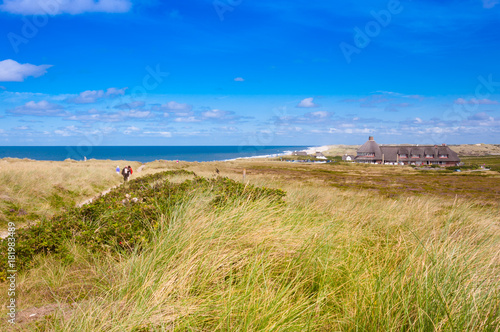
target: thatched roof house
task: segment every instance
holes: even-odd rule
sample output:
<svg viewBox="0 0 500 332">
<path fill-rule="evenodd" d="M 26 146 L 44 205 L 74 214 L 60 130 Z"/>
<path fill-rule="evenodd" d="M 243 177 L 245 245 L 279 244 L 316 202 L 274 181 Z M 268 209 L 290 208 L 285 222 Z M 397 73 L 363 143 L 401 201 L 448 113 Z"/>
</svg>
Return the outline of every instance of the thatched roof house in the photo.
<svg viewBox="0 0 500 332">
<path fill-rule="evenodd" d="M 318 151 L 317 151 L 313 154 L 312 155 L 312 156 L 317 158 L 318 159 L 322 159 L 326 160 L 327 159 L 322 152 Z"/>
<path fill-rule="evenodd" d="M 456 153 L 444 144 L 440 146 L 436 145 L 416 146 L 390 146 L 378 145 L 371 135 L 367 142 L 358 149 L 355 161 L 362 163 L 374 163 L 414 165 L 431 165 L 454 166 L 460 163 L 460 159 Z"/>
</svg>

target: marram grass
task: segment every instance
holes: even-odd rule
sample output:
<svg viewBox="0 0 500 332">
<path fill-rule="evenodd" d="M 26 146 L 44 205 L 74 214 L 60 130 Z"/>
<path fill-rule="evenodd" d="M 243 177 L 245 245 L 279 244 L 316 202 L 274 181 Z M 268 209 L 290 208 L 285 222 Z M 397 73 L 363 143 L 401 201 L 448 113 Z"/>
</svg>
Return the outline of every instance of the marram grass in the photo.
<svg viewBox="0 0 500 332">
<path fill-rule="evenodd" d="M 40 306 L 49 303 L 59 303 L 59 308 L 50 316 L 31 324 L 17 326 L 21 330 L 58 331 L 427 331 L 500 331 L 500 235 L 497 211 L 462 202 L 451 203 L 434 198 L 416 197 L 393 199 L 337 190 L 320 186 L 297 186 L 287 184 L 285 204 L 275 204 L 265 197 L 253 199 L 239 195 L 214 209 L 211 190 L 194 190 L 168 209 L 159 208 L 149 245 L 117 254 L 89 252 L 85 247 L 69 240 L 65 243 L 75 260 L 69 265 L 49 257 L 37 257 L 42 263 L 22 275 L 19 284 L 22 302 Z"/>
</svg>

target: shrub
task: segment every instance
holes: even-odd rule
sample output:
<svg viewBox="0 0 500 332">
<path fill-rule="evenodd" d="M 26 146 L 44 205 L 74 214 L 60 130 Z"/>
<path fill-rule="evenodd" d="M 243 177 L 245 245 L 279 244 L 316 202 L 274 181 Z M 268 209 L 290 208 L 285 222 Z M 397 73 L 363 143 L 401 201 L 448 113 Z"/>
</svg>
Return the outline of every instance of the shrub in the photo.
<svg viewBox="0 0 500 332">
<path fill-rule="evenodd" d="M 224 177 L 209 179 L 195 176 L 194 180 L 187 180 L 179 184 L 167 181 L 170 175 L 196 175 L 185 170 L 177 170 L 158 173 L 132 180 L 124 185 L 80 208 L 75 207 L 31 227 L 18 230 L 16 243 L 17 269 L 24 270 L 34 267 L 34 256 L 40 254 L 51 254 L 69 263 L 73 260 L 65 246 L 65 240 L 72 238 L 78 243 L 95 252 L 129 251 L 139 248 L 150 241 L 152 233 L 158 226 L 157 220 L 162 215 L 168 218 L 174 206 L 181 203 L 197 192 L 206 191 L 212 196 L 211 207 L 220 208 L 238 198 L 249 200 L 266 199 L 272 204 L 281 204 L 286 193 L 280 189 L 262 188 L 243 184 Z M 0 271 L 7 271 L 7 240 L 0 242 Z M 5 275 L 1 274 L 0 279 L 5 280 Z M 137 203 L 131 199 L 136 197 Z"/>
</svg>

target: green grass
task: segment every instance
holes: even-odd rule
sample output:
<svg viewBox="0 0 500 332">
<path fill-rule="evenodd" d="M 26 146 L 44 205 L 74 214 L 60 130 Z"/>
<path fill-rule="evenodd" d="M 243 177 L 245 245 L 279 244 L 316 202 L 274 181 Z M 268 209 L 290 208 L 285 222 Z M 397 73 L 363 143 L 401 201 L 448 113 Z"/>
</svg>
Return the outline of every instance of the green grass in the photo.
<svg viewBox="0 0 500 332">
<path fill-rule="evenodd" d="M 480 166 L 484 165 L 494 171 L 500 172 L 500 156 L 496 155 L 494 156 L 462 156 L 460 157 L 462 162 L 466 165 L 471 166 L 473 165 Z"/>
<path fill-rule="evenodd" d="M 19 301 L 25 307 L 59 303 L 59 309 L 44 319 L 18 326 L 19 330 L 34 331 L 315 331 L 464 331 L 500 331 L 500 249 L 499 216 L 495 207 L 478 206 L 466 201 L 451 202 L 427 197 L 388 198 L 365 191 L 340 191 L 327 186 L 306 186 L 291 182 L 281 187 L 287 192 L 241 184 L 225 178 L 195 178 L 173 173 L 140 178 L 84 208 L 53 217 L 71 223 L 74 236 L 67 236 L 59 244 L 72 259 L 67 261 L 52 253 L 36 253 L 19 277 Z M 126 193 L 146 200 L 136 207 L 119 203 Z M 74 229 L 84 218 L 87 222 L 92 237 Z M 125 246 L 119 245 L 121 230 L 138 223 L 135 232 L 123 232 Z M 144 238 L 133 240 L 139 230 Z M 173 176 L 181 176 L 178 182 L 169 181 Z M 141 217 L 144 207 L 150 211 Z"/>
</svg>

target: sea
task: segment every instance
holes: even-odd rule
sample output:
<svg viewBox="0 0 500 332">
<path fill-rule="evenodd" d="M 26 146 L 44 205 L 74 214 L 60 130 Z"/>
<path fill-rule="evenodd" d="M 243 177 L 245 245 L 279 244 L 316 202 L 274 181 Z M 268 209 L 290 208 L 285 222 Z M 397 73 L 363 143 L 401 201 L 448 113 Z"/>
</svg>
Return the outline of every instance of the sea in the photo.
<svg viewBox="0 0 500 332">
<path fill-rule="evenodd" d="M 296 150 L 301 151 L 309 148 L 305 146 L 0 146 L 0 159 L 9 157 L 14 158 L 38 160 L 63 161 L 67 159 L 78 160 L 92 159 L 105 160 L 122 160 L 144 162 L 150 162 L 156 160 L 174 160 L 196 162 L 232 160 L 240 158 L 270 157 L 288 154 Z"/>
</svg>

